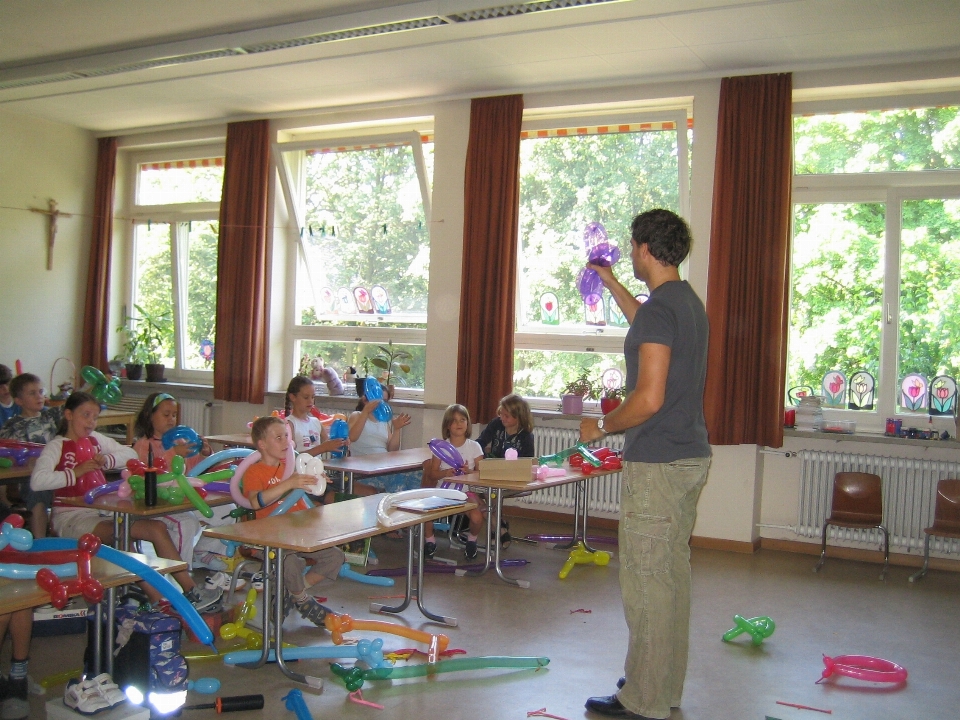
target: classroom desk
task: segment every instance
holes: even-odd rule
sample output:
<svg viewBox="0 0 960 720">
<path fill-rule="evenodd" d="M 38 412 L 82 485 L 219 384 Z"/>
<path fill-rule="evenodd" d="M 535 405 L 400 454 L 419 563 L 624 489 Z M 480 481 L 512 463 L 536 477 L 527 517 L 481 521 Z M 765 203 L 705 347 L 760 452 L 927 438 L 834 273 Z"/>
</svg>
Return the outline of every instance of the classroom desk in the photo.
<svg viewBox="0 0 960 720">
<path fill-rule="evenodd" d="M 576 483 L 574 526 L 571 542 L 563 546 L 556 546 L 562 549 L 571 548 L 579 542 L 583 542 L 585 548 L 591 552 L 597 552 L 587 543 L 588 495 L 585 485 L 592 479 L 622 472 L 622 470 L 596 470 L 588 475 L 583 474 L 578 468 L 572 468 L 564 465 L 565 475 L 525 483 L 480 479 L 478 473 L 470 473 L 455 478 L 457 483 L 486 488 L 488 496 L 493 504 L 495 512 L 487 512 L 487 537 L 484 568 L 469 575 L 482 575 L 490 568 L 491 562 L 490 545 L 494 546 L 493 565 L 499 578 L 505 582 L 523 588 L 529 588 L 529 581 L 519 580 L 505 576 L 500 565 L 501 545 L 499 541 L 499 530 L 501 526 L 504 491 L 512 493 L 522 493 L 531 492 L 569 483 Z"/>
<path fill-rule="evenodd" d="M 21 480 L 30 479 L 35 462 L 35 458 L 30 458 L 24 466 L 14 466 L 10 468 L 0 468 L 0 485 L 13 484 L 19 483 Z"/>
<path fill-rule="evenodd" d="M 0 578 L 0 614 L 4 614 L 45 605 L 50 603 L 50 595 L 38 586 L 35 579 L 23 580 Z M 116 588 L 140 580 L 138 576 L 98 557 L 93 557 L 91 565 L 92 574 L 107 591 L 108 608 L 107 639 L 108 647 L 113 647 L 115 594 Z M 186 562 L 157 558 L 148 560 L 147 556 L 131 553 L 134 557 L 162 574 L 178 572 L 187 568 Z M 99 649 L 102 645 L 100 634 L 103 626 L 101 615 L 102 604 L 97 604 L 96 608 L 93 671 L 93 676 L 99 674 L 102 666 Z M 106 672 L 113 675 L 113 657 L 111 653 L 106 659 Z"/>
<path fill-rule="evenodd" d="M 208 443 L 221 445 L 222 448 L 233 447 L 245 447 L 253 449 L 255 447 L 249 433 L 237 433 L 235 434 L 213 435 L 205 437 Z"/>
<path fill-rule="evenodd" d="M 409 532 L 405 599 L 399 606 L 389 607 L 375 602 L 370 605 L 370 612 L 400 613 L 408 607 L 414 594 L 413 577 L 416 542 L 418 551 L 416 555 L 417 576 L 416 595 L 417 606 L 425 617 L 437 622 L 456 627 L 457 619 L 429 612 L 423 605 L 423 524 L 450 515 L 450 510 L 441 510 L 431 513 L 414 513 L 394 509 L 389 517 L 396 523 L 387 528 L 378 524 L 377 508 L 384 495 L 375 495 L 315 507 L 311 509 L 203 530 L 206 536 L 263 548 L 263 576 L 262 617 L 266 618 L 264 625 L 264 637 L 269 638 L 271 617 L 274 628 L 274 649 L 278 665 L 286 676 L 296 681 L 318 687 L 321 682 L 317 677 L 310 679 L 289 669 L 282 658 L 282 585 L 284 557 L 286 552 L 311 552 L 375 536 L 396 529 L 419 526 Z M 257 668 L 266 663 L 270 647 L 269 640 L 263 644 L 262 656 L 257 662 L 243 665 L 249 668 Z M 477 506 L 468 502 L 463 509 L 468 510 Z"/>
<path fill-rule="evenodd" d="M 142 500 L 136 500 L 132 498 L 122 499 L 115 492 L 99 496 L 92 504 L 87 504 L 82 496 L 76 497 L 58 498 L 57 502 L 70 506 L 112 512 L 114 519 L 114 541 L 118 550 L 130 551 L 130 525 L 134 520 L 173 514 L 196 509 L 192 503 L 169 504 L 159 499 L 155 507 L 147 507 Z M 232 503 L 234 499 L 227 493 L 210 492 L 205 499 L 210 508 Z"/>
<path fill-rule="evenodd" d="M 115 410 L 109 408 L 101 411 L 96 424 L 96 428 L 118 425 L 124 425 L 126 428 L 126 444 L 129 445 L 133 442 L 134 428 L 138 413 L 134 411 Z"/>
<path fill-rule="evenodd" d="M 337 470 L 345 473 L 348 478 L 348 492 L 352 492 L 353 483 L 355 474 L 361 478 L 397 473 L 420 469 L 425 461 L 433 456 L 432 452 L 427 447 L 420 447 L 405 450 L 340 458 L 331 458 L 324 460 L 325 470 Z"/>
</svg>

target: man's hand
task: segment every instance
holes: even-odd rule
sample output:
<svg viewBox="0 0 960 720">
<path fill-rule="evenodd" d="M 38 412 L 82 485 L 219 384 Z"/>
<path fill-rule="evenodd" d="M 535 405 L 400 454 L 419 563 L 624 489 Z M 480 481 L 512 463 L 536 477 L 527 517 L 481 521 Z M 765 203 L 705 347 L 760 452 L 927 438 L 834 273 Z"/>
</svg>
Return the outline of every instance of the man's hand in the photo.
<svg viewBox="0 0 960 720">
<path fill-rule="evenodd" d="M 580 442 L 591 442 L 601 438 L 604 436 L 604 432 L 597 427 L 599 419 L 591 418 L 582 418 L 580 425 Z"/>
<path fill-rule="evenodd" d="M 587 267 L 593 270 L 597 273 L 605 287 L 609 288 L 612 283 L 617 281 L 613 273 L 612 266 L 603 266 L 591 263 L 587 263 Z"/>
</svg>

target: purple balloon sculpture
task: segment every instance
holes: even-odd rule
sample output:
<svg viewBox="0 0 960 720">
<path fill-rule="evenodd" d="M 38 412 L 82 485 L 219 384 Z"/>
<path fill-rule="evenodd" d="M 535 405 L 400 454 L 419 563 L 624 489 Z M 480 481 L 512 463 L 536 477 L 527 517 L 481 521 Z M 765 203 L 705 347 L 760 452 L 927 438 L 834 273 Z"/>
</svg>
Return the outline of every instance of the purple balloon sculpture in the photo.
<svg viewBox="0 0 960 720">
<path fill-rule="evenodd" d="M 601 245 L 606 244 L 608 240 L 607 234 L 603 225 L 598 222 L 591 222 L 586 225 L 583 234 L 583 240 L 585 248 L 589 253 L 594 247 Z"/>
<path fill-rule="evenodd" d="M 588 263 L 605 267 L 612 267 L 620 258 L 620 251 L 618 247 L 609 243 L 604 226 L 598 222 L 591 222 L 585 228 L 583 235 L 583 240 L 587 255 Z M 601 301 L 603 286 L 598 274 L 592 268 L 583 268 L 577 276 L 577 285 L 582 299 L 588 306 L 595 306 Z"/>
<path fill-rule="evenodd" d="M 459 475 L 463 474 L 461 469 L 464 464 L 464 460 L 459 452 L 449 441 L 437 438 L 428 441 L 428 446 L 433 454 L 444 463 L 455 469 L 455 475 Z"/>
<path fill-rule="evenodd" d="M 583 300 L 587 305 L 594 306 L 600 303 L 603 286 L 599 276 L 595 271 L 589 268 L 583 268 L 578 275 L 577 280 L 577 285 L 581 296 Z"/>
</svg>

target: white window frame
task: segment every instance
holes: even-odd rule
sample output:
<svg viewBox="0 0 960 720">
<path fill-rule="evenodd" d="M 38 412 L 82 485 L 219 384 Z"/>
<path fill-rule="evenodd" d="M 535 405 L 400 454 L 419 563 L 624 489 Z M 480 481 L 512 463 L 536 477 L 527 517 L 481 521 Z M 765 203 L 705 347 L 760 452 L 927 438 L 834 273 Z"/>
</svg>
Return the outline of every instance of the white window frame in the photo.
<svg viewBox="0 0 960 720">
<path fill-rule="evenodd" d="M 886 418 L 899 418 L 912 425 L 927 423 L 927 413 L 907 413 L 896 410 L 900 371 L 898 367 L 899 336 L 900 252 L 902 201 L 926 199 L 960 199 L 960 170 L 937 170 L 843 174 L 795 174 L 793 179 L 791 233 L 795 230 L 795 206 L 802 204 L 835 203 L 885 203 L 884 276 L 882 305 L 881 354 L 876 386 L 876 401 L 874 411 L 859 411 L 836 408 L 824 408 L 824 415 L 827 419 L 856 421 L 858 431 L 883 432 Z M 791 251 L 791 288 L 793 272 Z M 846 372 L 850 368 L 837 368 Z M 819 395 L 819 386 L 814 391 Z M 792 289 L 790 303 L 792 309 Z"/>
<path fill-rule="evenodd" d="M 690 160 L 688 136 L 688 119 L 692 114 L 692 105 L 675 108 L 639 108 L 623 112 L 597 111 L 572 114 L 568 112 L 554 117 L 543 117 L 544 111 L 534 111 L 535 117 L 523 120 L 522 131 L 530 132 L 580 126 L 612 126 L 650 122 L 675 122 L 678 144 L 678 190 L 681 216 L 690 223 Z M 585 326 L 576 332 L 564 331 L 563 327 L 526 324 L 519 322 L 527 303 L 520 278 L 520 257 L 518 252 L 516 305 L 515 309 L 516 329 L 514 338 L 515 350 L 536 350 L 581 353 L 622 354 L 624 341 L 628 328 L 605 326 Z M 525 397 L 532 408 L 538 410 L 556 410 L 558 398 Z M 621 246 L 621 259 L 618 264 L 620 273 L 629 271 L 630 248 L 628 242 L 626 247 Z M 599 407 L 599 401 L 588 401 L 583 404 L 588 411 Z M 687 259 L 681 266 L 681 274 L 685 276 Z M 617 228 L 618 234 L 629 229 Z"/>
<path fill-rule="evenodd" d="M 141 165 L 160 162 L 173 162 L 224 156 L 224 145 L 220 144 L 194 145 L 129 153 L 127 170 L 129 179 L 127 201 L 131 222 L 125 224 L 126 231 L 127 263 L 125 274 L 126 284 L 120 323 L 128 316 L 137 316 L 134 305 L 136 273 L 136 225 L 151 223 L 168 223 L 171 229 L 171 252 L 172 304 L 171 311 L 174 327 L 176 367 L 164 370 L 167 380 L 213 385 L 213 370 L 191 370 L 184 368 L 187 301 L 187 288 L 185 281 L 187 255 L 184 251 L 187 239 L 187 230 L 184 226 L 193 221 L 219 221 L 220 202 L 204 202 L 157 205 L 141 205 L 137 203 Z"/>
<path fill-rule="evenodd" d="M 394 345 L 426 345 L 426 329 L 427 315 L 424 311 L 423 328 L 395 328 L 380 326 L 380 323 L 397 322 L 396 315 L 376 315 L 359 317 L 365 324 L 356 326 L 302 325 L 297 316 L 296 286 L 298 263 L 303 260 L 309 271 L 303 246 L 302 231 L 305 226 L 305 190 L 306 178 L 302 163 L 297 167 L 290 167 L 286 153 L 312 150 L 320 147 L 355 148 L 374 145 L 410 145 L 420 186 L 429 243 L 431 237 L 432 179 L 427 177 L 427 169 L 423 153 L 422 136 L 433 132 L 432 119 L 428 126 L 418 122 L 420 129 L 403 132 L 378 132 L 374 128 L 369 135 L 349 137 L 329 137 L 322 134 L 316 139 L 275 142 L 272 146 L 273 161 L 278 173 L 288 221 L 287 234 L 296 241 L 296 251 L 289 253 L 287 292 L 288 319 L 285 343 L 288 357 L 292 359 L 291 371 L 296 373 L 300 362 L 296 347 L 300 341 L 359 343 L 387 345 L 391 340 Z M 423 388 L 396 387 L 396 397 L 422 400 Z M 339 316 L 318 316 L 322 319 L 343 319 Z"/>
</svg>

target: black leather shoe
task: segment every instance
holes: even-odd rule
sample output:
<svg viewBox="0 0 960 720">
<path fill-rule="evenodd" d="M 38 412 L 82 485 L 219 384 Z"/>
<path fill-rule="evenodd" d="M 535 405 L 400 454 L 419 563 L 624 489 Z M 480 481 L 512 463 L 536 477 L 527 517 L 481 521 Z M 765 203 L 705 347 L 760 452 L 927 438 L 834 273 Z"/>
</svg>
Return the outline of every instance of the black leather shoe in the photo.
<svg viewBox="0 0 960 720">
<path fill-rule="evenodd" d="M 609 717 L 629 718 L 635 720 L 648 720 L 644 716 L 631 712 L 622 705 L 616 695 L 604 697 L 592 697 L 587 700 L 584 707 L 591 712 Z"/>
<path fill-rule="evenodd" d="M 620 677 L 617 682 L 617 687 L 618 689 L 622 689 L 625 684 L 626 678 L 624 677 Z"/>
</svg>

